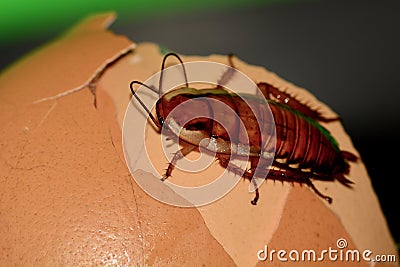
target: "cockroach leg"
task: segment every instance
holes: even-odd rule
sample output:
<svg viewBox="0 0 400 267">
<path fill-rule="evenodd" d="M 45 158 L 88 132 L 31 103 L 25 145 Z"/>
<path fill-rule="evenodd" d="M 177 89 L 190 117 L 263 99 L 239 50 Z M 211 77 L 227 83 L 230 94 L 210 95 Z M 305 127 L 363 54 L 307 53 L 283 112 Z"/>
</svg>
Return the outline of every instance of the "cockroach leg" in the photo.
<svg viewBox="0 0 400 267">
<path fill-rule="evenodd" d="M 252 176 L 251 172 L 243 170 L 244 169 L 234 164 L 229 161 L 229 156 L 225 155 L 219 155 L 218 158 L 218 160 L 221 166 L 229 171 L 230 171 L 236 175 L 240 175 L 241 176 L 245 179 L 247 179 L 251 180 Z"/>
<path fill-rule="evenodd" d="M 255 191 L 256 195 L 252 201 L 251 202 L 252 205 L 256 205 L 258 201 L 259 197 L 259 192 L 258 187 Z"/>
<path fill-rule="evenodd" d="M 233 53 L 229 53 L 228 55 L 228 59 L 229 65 L 233 68 L 235 68 L 234 63 L 233 65 L 233 60 L 232 60 L 235 55 Z"/>
<path fill-rule="evenodd" d="M 250 158 L 250 167 L 249 172 L 253 173 L 255 170 L 258 164 L 259 160 L 259 158 L 257 157 L 254 157 Z"/>
<path fill-rule="evenodd" d="M 270 179 L 279 180 L 283 182 L 285 181 L 293 184 L 293 182 L 298 182 L 301 186 L 304 182 L 305 183 L 320 197 L 324 199 L 330 204 L 332 203 L 332 198 L 321 193 L 314 185 L 307 174 L 305 173 L 304 172 L 302 176 L 298 176 L 294 179 L 293 172 L 289 171 L 290 172 L 285 172 L 281 170 L 273 170 L 272 172 L 271 170 L 267 178 Z"/>
<path fill-rule="evenodd" d="M 168 165 L 168 167 L 166 170 L 166 172 L 161 180 L 161 181 L 165 181 L 168 177 L 170 177 L 175 166 L 175 165 L 179 159 L 181 159 L 185 156 L 189 154 L 189 153 L 197 148 L 196 146 L 186 144 L 182 149 L 174 153 L 174 156 L 171 161 Z"/>
<path fill-rule="evenodd" d="M 326 122 L 330 122 L 340 120 L 340 117 L 332 118 L 327 118 L 322 115 L 319 111 L 312 109 L 309 105 L 302 103 L 297 99 L 293 96 L 287 93 L 280 90 L 274 86 L 268 83 L 262 82 L 264 83 L 258 83 L 257 85 L 267 100 L 273 100 L 280 103 L 290 106 L 293 110 L 298 110 L 307 116 L 319 121 Z M 234 73 L 231 68 L 224 73 L 219 82 L 218 81 L 219 86 L 227 83 L 232 77 Z M 235 56 L 232 53 L 228 55 L 228 59 L 229 65 L 233 68 L 235 68 L 232 58 Z"/>
<path fill-rule="evenodd" d="M 253 176 L 256 169 L 260 158 L 256 157 L 252 157 L 250 160 L 250 168 L 249 173 L 250 171 Z M 256 194 L 254 198 L 251 202 L 252 205 L 256 205 L 258 201 L 259 197 L 259 193 L 257 185 L 254 179 L 251 179 L 251 181 L 255 187 L 256 188 L 255 193 Z"/>
<path fill-rule="evenodd" d="M 332 198 L 328 196 L 322 194 L 314 185 L 309 178 L 306 183 L 307 183 L 308 186 L 312 188 L 315 193 L 322 198 L 324 198 L 330 205 L 332 202 Z"/>
<path fill-rule="evenodd" d="M 240 167 L 232 163 L 230 163 L 229 158 L 225 156 L 219 156 L 218 160 L 219 160 L 221 166 L 225 168 L 233 173 L 237 175 L 241 175 L 244 179 L 248 179 L 248 180 L 252 181 L 252 178 L 253 174 L 248 170 L 249 171 L 245 171 Z M 258 201 L 259 197 L 259 192 L 258 188 L 256 188 L 255 193 L 256 194 L 254 198 L 251 202 L 252 205 L 256 205 Z"/>
<path fill-rule="evenodd" d="M 288 167 L 281 163 L 273 163 L 278 167 L 284 170 L 273 170 L 269 172 L 268 178 L 274 177 L 278 180 L 285 181 L 302 183 L 306 183 L 317 195 L 324 199 L 330 204 L 332 203 L 332 198 L 323 194 L 315 187 L 310 178 L 314 178 L 320 180 L 329 181 L 333 181 L 334 179 L 332 176 L 315 174 L 301 171 L 300 169 L 296 169 Z"/>
<path fill-rule="evenodd" d="M 295 110 L 297 110 L 301 112 L 308 117 L 309 117 L 322 122 L 328 122 L 337 121 L 341 119 L 339 117 L 331 118 L 327 118 L 322 115 L 318 110 L 312 109 L 309 105 L 302 103 L 297 99 L 293 96 L 288 93 L 284 92 L 280 90 L 274 86 L 268 83 L 263 82 L 257 84 L 260 90 L 263 94 L 266 99 L 275 101 L 288 106 Z"/>
<path fill-rule="evenodd" d="M 230 79 L 232 79 L 232 78 L 235 73 L 235 67 L 234 67 L 232 59 L 234 55 L 233 54 L 229 54 L 228 57 L 228 61 L 231 68 L 228 68 L 221 77 L 219 81 L 218 82 L 217 88 L 221 88 L 226 84 L 227 84 Z"/>
</svg>

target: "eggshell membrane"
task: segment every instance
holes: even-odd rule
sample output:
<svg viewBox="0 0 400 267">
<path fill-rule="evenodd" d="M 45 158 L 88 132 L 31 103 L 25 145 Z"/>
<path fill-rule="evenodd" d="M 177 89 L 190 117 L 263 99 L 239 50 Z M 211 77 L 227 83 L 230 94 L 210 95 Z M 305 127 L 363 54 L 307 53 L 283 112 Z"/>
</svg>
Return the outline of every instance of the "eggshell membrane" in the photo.
<svg viewBox="0 0 400 267">
<path fill-rule="evenodd" d="M 305 186 L 268 182 L 260 188 L 261 199 L 256 207 L 249 204 L 253 196 L 248 193 L 248 183 L 241 183 L 221 200 L 200 208 L 178 208 L 160 203 L 144 193 L 132 178 L 123 160 L 121 129 L 126 108 L 131 98 L 128 85 L 131 80 L 145 80 L 159 70 L 162 56 L 158 47 L 153 44 L 135 45 L 124 37 L 116 36 L 103 29 L 114 19 L 111 13 L 90 18 L 74 28 L 62 38 L 29 55 L 0 76 L 0 121 L 3 126 L 0 132 L 1 157 L 0 222 L 0 265 L 96 265 L 100 264 L 129 265 L 160 265 L 252 266 L 257 265 L 280 266 L 294 263 L 275 261 L 258 262 L 257 252 L 267 244 L 270 249 L 311 249 L 320 250 L 335 246 L 337 238 L 345 238 L 349 244 L 347 248 L 370 249 L 375 253 L 398 255 L 362 161 L 351 165 L 350 179 L 356 183 L 353 189 L 348 189 L 337 183 L 314 182 L 319 189 L 333 197 L 335 203 L 328 205 Z M 260 67 L 251 66 L 235 58 L 235 66 L 256 82 L 267 81 L 318 107 L 328 116 L 336 115 L 306 91 L 291 84 Z M 343 149 L 357 154 L 349 138 L 338 121 L 326 125 Z M 185 62 L 195 60 L 208 60 L 227 64 L 227 57 L 214 55 L 209 57 L 182 57 Z M 306 265 L 341 266 L 368 265 L 364 262 L 354 263 L 323 261 Z M 152 175 L 138 170 L 134 177 L 145 180 Z M 97 83 L 90 88 L 96 94 L 96 108 L 93 95 L 87 86 L 94 79 Z M 166 164 L 161 157 L 153 156 L 157 164 Z M 149 130 L 148 139 L 154 140 L 158 136 Z M 112 65 L 106 64 L 124 55 Z M 177 171 L 174 176 L 182 175 Z"/>
</svg>

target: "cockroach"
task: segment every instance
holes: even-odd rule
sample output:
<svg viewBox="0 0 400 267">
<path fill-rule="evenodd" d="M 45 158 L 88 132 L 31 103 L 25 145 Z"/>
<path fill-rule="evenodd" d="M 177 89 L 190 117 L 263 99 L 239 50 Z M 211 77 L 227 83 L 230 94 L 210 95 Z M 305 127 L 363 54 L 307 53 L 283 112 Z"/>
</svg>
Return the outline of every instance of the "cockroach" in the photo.
<svg viewBox="0 0 400 267">
<path fill-rule="evenodd" d="M 138 81 L 131 81 L 130 86 L 131 92 L 147 113 L 149 117 L 158 129 L 177 127 L 171 123 L 183 127 L 178 136 L 183 148 L 175 154 L 168 166 L 163 179 L 167 179 L 171 174 L 175 164 L 181 158 L 200 146 L 200 140 L 204 138 L 210 138 L 217 146 L 215 155 L 221 166 L 236 174 L 241 174 L 243 178 L 251 180 L 254 174 L 254 168 L 263 159 L 265 152 L 269 151 L 268 144 L 260 148 L 260 139 L 269 133 L 254 130 L 254 124 L 258 122 L 259 129 L 263 129 L 263 124 L 275 123 L 276 134 L 275 155 L 272 164 L 265 167 L 265 179 L 270 179 L 302 184 L 306 184 L 320 197 L 332 204 L 332 198 L 321 193 L 310 180 L 337 181 L 349 188 L 354 183 L 345 177 L 349 173 L 350 167 L 349 162 L 357 161 L 357 156 L 349 152 L 340 150 L 337 142 L 320 122 L 330 123 L 341 119 L 337 118 L 326 118 L 320 112 L 301 102 L 291 95 L 266 82 L 261 82 L 257 85 L 266 101 L 260 103 L 258 107 L 261 111 L 268 105 L 272 113 L 274 122 L 268 121 L 255 121 L 254 113 L 249 115 L 247 103 L 242 99 L 253 99 L 258 96 L 241 94 L 240 96 L 227 90 L 220 85 L 215 88 L 198 90 L 189 86 L 184 65 L 180 57 L 174 53 L 169 53 L 163 58 L 158 92 L 155 88 Z M 200 99 L 192 108 L 195 112 L 196 108 L 203 109 L 209 109 L 211 118 L 214 111 L 208 99 L 216 99 L 222 102 L 234 110 L 242 121 L 248 133 L 248 137 L 250 169 L 244 170 L 238 166 L 231 164 L 229 158 L 233 154 L 238 154 L 232 156 L 241 156 L 239 152 L 227 149 L 232 142 L 241 146 L 241 137 L 233 138 L 227 135 L 226 129 L 211 119 L 202 117 L 193 119 L 183 125 L 178 121 L 166 121 L 167 116 L 177 106 L 186 101 Z M 176 57 L 181 64 L 186 81 L 185 86 L 168 92 L 162 96 L 162 77 L 166 60 L 170 56 Z M 159 95 L 156 105 L 156 118 L 137 95 L 133 87 L 135 83 L 146 87 Z M 256 194 L 251 204 L 256 205 L 259 198 L 258 188 L 255 189 Z M 229 71 L 219 80 L 226 82 L 230 75 Z M 233 68 L 232 55 L 229 55 L 229 63 Z"/>
</svg>

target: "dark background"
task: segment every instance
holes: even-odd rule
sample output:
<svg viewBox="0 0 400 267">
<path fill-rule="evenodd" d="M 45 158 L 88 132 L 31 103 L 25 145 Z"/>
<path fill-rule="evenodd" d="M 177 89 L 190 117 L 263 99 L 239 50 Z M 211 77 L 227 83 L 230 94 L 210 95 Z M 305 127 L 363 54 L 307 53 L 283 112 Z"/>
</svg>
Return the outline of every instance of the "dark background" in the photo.
<svg viewBox="0 0 400 267">
<path fill-rule="evenodd" d="M 136 42 L 150 41 L 158 43 L 181 54 L 201 55 L 234 53 L 243 60 L 251 64 L 264 66 L 285 79 L 309 90 L 341 116 L 345 126 L 366 165 L 396 243 L 400 242 L 399 196 L 400 164 L 398 155 L 400 131 L 400 74 L 400 36 L 400 1 L 313 1 L 291 3 L 219 8 L 211 11 L 204 10 L 185 12 L 175 12 L 148 17 L 142 16 L 139 20 L 126 15 L 121 16 L 111 28 L 114 32 L 126 35 Z M 50 32 L 37 38 L 30 37 L 17 42 L 0 44 L 1 57 L 0 69 L 4 68 L 16 59 L 60 34 L 60 32 Z"/>
</svg>

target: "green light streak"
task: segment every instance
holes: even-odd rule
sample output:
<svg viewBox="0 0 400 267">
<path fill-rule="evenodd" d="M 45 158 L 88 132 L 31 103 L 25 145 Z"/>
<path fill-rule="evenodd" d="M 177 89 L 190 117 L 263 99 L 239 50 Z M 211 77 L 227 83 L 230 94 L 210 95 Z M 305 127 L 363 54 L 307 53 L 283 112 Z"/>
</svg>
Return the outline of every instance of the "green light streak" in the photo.
<svg viewBox="0 0 400 267">
<path fill-rule="evenodd" d="M 60 34 L 69 27 L 90 14 L 109 11 L 114 11 L 121 17 L 128 17 L 134 19 L 138 19 L 147 18 L 153 16 L 184 12 L 191 12 L 229 8 L 237 8 L 243 6 L 251 6 L 275 3 L 282 3 L 293 2 L 296 0 L 269 0 L 265 1 L 257 0 L 221 0 L 217 1 L 211 0 L 194 1 L 182 0 L 171 0 L 169 1 L 159 0 L 72 0 L 68 1 L 30 0 L 1 0 L 0 9 L 0 39 L 2 44 L 10 44 L 52 34 Z"/>
</svg>

